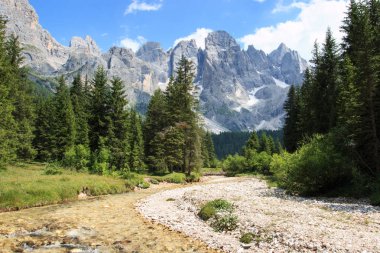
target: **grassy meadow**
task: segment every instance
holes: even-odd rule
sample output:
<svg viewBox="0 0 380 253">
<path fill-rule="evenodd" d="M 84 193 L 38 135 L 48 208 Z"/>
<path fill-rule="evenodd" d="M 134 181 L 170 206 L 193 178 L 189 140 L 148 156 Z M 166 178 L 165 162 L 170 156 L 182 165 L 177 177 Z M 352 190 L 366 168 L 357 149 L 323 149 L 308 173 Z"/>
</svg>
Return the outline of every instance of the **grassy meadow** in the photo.
<svg viewBox="0 0 380 253">
<path fill-rule="evenodd" d="M 9 166 L 6 169 L 0 170 L 0 211 L 16 210 L 26 208 L 75 200 L 78 198 L 78 193 L 87 188 L 86 192 L 93 196 L 100 195 L 121 193 L 130 191 L 132 187 L 129 181 L 113 177 L 107 176 L 92 175 L 87 173 L 80 173 L 69 170 L 59 169 L 57 174 L 53 175 L 46 172 L 45 165 L 36 163 L 34 164 L 29 164 Z"/>
</svg>

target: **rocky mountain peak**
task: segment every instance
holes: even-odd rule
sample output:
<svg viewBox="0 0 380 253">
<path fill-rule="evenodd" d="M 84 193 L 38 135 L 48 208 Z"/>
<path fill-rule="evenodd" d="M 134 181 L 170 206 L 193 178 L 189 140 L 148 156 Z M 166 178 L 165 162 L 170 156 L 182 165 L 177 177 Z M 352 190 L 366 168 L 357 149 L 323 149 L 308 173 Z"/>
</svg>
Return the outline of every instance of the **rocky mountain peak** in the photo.
<svg viewBox="0 0 380 253">
<path fill-rule="evenodd" d="M 218 49 L 222 49 L 226 50 L 226 49 L 230 50 L 231 49 L 236 50 L 240 50 L 240 47 L 236 41 L 231 35 L 224 31 L 214 31 L 216 32 L 211 32 L 206 38 L 206 50 L 212 50 L 213 48 Z"/>
<path fill-rule="evenodd" d="M 136 56 L 142 60 L 152 63 L 157 64 L 164 64 L 167 58 L 167 55 L 161 47 L 160 43 L 156 42 L 146 42 L 146 43 L 142 45 L 138 51 L 136 52 Z"/>
<path fill-rule="evenodd" d="M 96 43 L 91 37 L 87 35 L 84 39 L 80 37 L 73 37 L 70 42 L 70 47 L 71 49 L 79 52 L 91 54 L 96 55 L 100 55 L 101 53 L 99 48 Z"/>
</svg>

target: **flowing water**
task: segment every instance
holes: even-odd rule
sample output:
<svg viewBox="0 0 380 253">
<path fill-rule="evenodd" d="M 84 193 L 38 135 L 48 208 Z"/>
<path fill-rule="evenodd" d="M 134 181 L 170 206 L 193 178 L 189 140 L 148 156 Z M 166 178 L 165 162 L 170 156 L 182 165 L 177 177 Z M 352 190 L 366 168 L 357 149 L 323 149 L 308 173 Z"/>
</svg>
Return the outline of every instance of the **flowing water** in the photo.
<svg viewBox="0 0 380 253">
<path fill-rule="evenodd" d="M 14 212 L 0 213 L 0 252 L 110 252 L 132 252 L 136 253 L 151 252 L 216 252 L 209 249 L 202 243 L 157 224 L 153 224 L 143 219 L 135 209 L 134 205 L 139 200 L 161 190 L 172 188 L 173 186 L 160 186 L 151 189 L 138 191 L 125 194 L 100 197 L 81 201 L 58 205 L 34 208 Z"/>
</svg>

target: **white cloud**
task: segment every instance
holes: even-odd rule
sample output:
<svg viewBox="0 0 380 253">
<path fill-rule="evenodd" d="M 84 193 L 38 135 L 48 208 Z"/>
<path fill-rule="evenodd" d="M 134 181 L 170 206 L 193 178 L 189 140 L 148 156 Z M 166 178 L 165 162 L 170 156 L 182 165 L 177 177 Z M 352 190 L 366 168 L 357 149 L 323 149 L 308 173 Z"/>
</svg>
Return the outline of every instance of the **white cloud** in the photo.
<svg viewBox="0 0 380 253">
<path fill-rule="evenodd" d="M 132 0 L 131 4 L 130 4 L 126 10 L 125 9 L 124 15 L 127 15 L 133 13 L 137 11 L 155 11 L 159 10 L 162 6 L 162 4 L 163 0 L 159 0 L 158 2 L 154 3 L 147 3 L 143 1 L 136 0 Z"/>
<path fill-rule="evenodd" d="M 211 29 L 203 28 L 197 28 L 197 30 L 193 33 L 185 37 L 175 40 L 173 47 L 175 47 L 179 42 L 184 41 L 188 41 L 193 39 L 195 40 L 198 47 L 204 49 L 205 49 L 205 40 L 209 33 L 213 31 Z"/>
<path fill-rule="evenodd" d="M 147 41 L 146 40 L 143 36 L 138 36 L 137 39 L 125 38 L 120 41 L 120 46 L 127 48 L 132 49 L 132 51 L 136 52 L 141 46 L 143 44 Z"/>
<path fill-rule="evenodd" d="M 309 60 L 311 57 L 311 53 L 315 39 L 320 43 L 324 41 L 327 28 L 330 27 L 334 36 L 339 44 L 341 40 L 342 36 L 340 29 L 345 13 L 347 5 L 347 0 L 312 0 L 308 3 L 294 2 L 288 6 L 283 6 L 281 0 L 273 11 L 275 13 L 286 11 L 296 7 L 301 11 L 294 20 L 290 20 L 271 26 L 259 28 L 253 34 L 249 34 L 239 39 L 246 49 L 250 45 L 254 45 L 256 48 L 261 49 L 268 53 L 277 48 L 282 41 L 289 47 L 299 52 L 301 56 Z"/>
</svg>

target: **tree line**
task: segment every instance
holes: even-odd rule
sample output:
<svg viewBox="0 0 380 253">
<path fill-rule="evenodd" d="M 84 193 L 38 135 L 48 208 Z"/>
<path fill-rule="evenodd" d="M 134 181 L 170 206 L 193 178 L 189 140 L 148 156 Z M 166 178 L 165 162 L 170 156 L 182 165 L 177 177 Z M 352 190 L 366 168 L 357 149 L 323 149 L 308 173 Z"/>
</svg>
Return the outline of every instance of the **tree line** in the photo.
<svg viewBox="0 0 380 253">
<path fill-rule="evenodd" d="M 5 36 L 6 21 L 1 17 L 0 22 L 0 105 L 0 162 L 2 166 L 18 160 L 30 161 L 59 162 L 68 167 L 100 174 L 134 171 L 139 172 L 148 170 L 159 173 L 178 171 L 189 173 L 203 166 L 212 166 L 216 160 L 211 134 L 204 131 L 201 127 L 197 109 L 197 102 L 192 95 L 194 72 L 192 63 L 183 56 L 178 64 L 175 76 L 171 78 L 167 90 L 163 92 L 158 90 L 152 96 L 145 119 L 128 105 L 122 80 L 117 77 L 108 78 L 105 69 L 99 66 L 92 79 L 76 75 L 69 87 L 63 75 L 57 79 L 58 85 L 55 94 L 38 94 L 37 85 L 28 80 L 26 68 L 20 67 L 23 60 L 21 47 L 16 36 Z"/>
<path fill-rule="evenodd" d="M 341 28 L 344 34 L 342 44 L 338 45 L 329 28 L 327 31 L 325 40 L 322 46 L 316 43 L 313 50 L 312 65 L 305 73 L 304 81 L 301 87 L 291 86 L 284 107 L 286 114 L 284 129 L 284 142 L 286 150 L 295 154 L 284 158 L 289 162 L 295 161 L 294 156 L 310 162 L 314 159 L 312 172 L 306 168 L 306 164 L 295 163 L 294 169 L 287 169 L 288 178 L 285 184 L 291 188 L 296 186 L 305 185 L 303 192 L 313 192 L 324 191 L 343 184 L 357 184 L 360 180 L 360 188 L 370 188 L 368 182 L 374 182 L 380 175 L 380 47 L 380 1 L 376 0 L 360 1 L 351 0 Z M 306 187 L 305 184 L 314 185 L 316 188 Z"/>
</svg>

